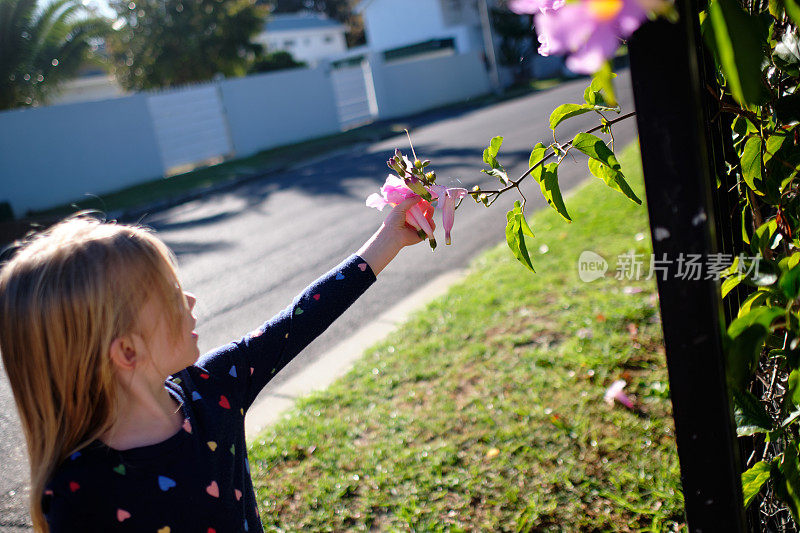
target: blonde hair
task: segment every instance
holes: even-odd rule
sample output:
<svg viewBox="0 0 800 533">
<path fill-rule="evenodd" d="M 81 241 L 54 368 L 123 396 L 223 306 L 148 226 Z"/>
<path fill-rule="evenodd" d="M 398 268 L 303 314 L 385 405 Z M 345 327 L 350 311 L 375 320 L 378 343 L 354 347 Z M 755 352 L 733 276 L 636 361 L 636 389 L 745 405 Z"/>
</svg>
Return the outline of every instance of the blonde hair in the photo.
<svg viewBox="0 0 800 533">
<path fill-rule="evenodd" d="M 149 297 L 156 296 L 164 303 L 171 331 L 177 333 L 181 319 L 180 307 L 186 305 L 177 275 L 175 258 L 165 244 L 146 228 L 102 222 L 82 214 L 63 221 L 18 246 L 15 255 L 0 269 L 0 350 L 20 415 L 28 449 L 31 475 L 31 514 L 35 531 L 48 531 L 41 500 L 44 489 L 57 466 L 70 455 L 98 438 L 112 426 L 117 408 L 115 372 L 109 357 L 109 348 L 115 338 L 136 331 L 139 313 Z"/>
</svg>

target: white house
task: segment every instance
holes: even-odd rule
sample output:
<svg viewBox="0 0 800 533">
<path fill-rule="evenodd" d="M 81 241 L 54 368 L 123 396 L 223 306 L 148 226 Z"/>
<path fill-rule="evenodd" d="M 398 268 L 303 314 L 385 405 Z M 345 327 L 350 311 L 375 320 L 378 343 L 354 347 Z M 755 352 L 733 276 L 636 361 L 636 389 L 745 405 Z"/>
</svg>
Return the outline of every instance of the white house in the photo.
<svg viewBox="0 0 800 533">
<path fill-rule="evenodd" d="M 306 62 L 312 65 L 325 58 L 341 55 L 347 49 L 345 37 L 346 26 L 317 13 L 303 12 L 297 13 L 271 15 L 265 25 L 264 30 L 254 40 L 259 43 L 265 45 L 268 51 L 272 52 L 281 50 L 289 52 L 296 60 Z"/>
<path fill-rule="evenodd" d="M 381 52 L 434 41 L 446 41 L 452 38 L 454 52 L 461 53 L 484 50 L 479 2 L 484 0 L 362 0 L 355 9 L 363 18 L 368 46 L 374 51 Z"/>
</svg>

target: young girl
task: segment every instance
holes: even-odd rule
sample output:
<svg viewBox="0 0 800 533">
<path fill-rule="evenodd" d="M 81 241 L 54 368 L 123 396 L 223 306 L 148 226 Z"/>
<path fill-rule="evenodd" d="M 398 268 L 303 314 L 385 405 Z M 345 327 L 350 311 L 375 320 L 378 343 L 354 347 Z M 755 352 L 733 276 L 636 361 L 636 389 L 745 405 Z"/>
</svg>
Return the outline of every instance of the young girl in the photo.
<svg viewBox="0 0 800 533">
<path fill-rule="evenodd" d="M 14 393 L 28 445 L 31 470 L 31 511 L 35 530 L 57 532 L 126 531 L 151 533 L 262 531 L 249 471 L 243 418 L 264 384 L 342 313 L 374 282 L 376 276 L 403 247 L 421 242 L 417 232 L 405 223 L 405 212 L 420 199 L 411 198 L 396 206 L 376 233 L 357 252 L 309 286 L 287 308 L 253 332 L 200 358 L 192 313 L 195 298 L 181 289 L 172 255 L 164 243 L 145 228 L 105 223 L 81 216 L 65 220 L 21 247 L 0 272 L 0 350 Z"/>
</svg>

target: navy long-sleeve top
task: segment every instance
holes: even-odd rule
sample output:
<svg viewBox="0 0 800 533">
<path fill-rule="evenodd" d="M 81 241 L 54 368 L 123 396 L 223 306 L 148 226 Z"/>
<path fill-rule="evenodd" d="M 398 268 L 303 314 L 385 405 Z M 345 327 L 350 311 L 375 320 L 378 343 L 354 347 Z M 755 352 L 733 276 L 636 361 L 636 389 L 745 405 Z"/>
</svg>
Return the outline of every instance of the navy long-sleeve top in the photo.
<svg viewBox="0 0 800 533">
<path fill-rule="evenodd" d="M 164 386 L 181 406 L 185 419 L 182 430 L 161 443 L 122 451 L 113 449 L 97 440 L 66 459 L 57 469 L 43 495 L 43 508 L 52 533 L 66 532 L 121 531 L 157 533 L 263 531 L 250 475 L 244 428 L 244 416 L 259 392 L 270 379 L 349 307 L 375 280 L 375 274 L 363 259 L 353 255 L 309 286 L 285 309 L 262 326 L 240 340 L 221 347 L 201 357 L 197 363 L 169 377 Z"/>
</svg>

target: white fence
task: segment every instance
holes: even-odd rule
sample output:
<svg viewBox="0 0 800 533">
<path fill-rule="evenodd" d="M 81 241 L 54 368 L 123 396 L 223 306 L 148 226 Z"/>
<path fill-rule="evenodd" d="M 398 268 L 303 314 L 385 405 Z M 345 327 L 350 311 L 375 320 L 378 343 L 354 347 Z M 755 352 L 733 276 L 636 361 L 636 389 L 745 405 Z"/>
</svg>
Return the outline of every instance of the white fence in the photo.
<svg viewBox="0 0 800 533">
<path fill-rule="evenodd" d="M 357 65 L 341 68 L 326 66 L 250 76 L 180 89 L 132 95 L 108 100 L 0 112 L 0 201 L 8 201 L 17 215 L 73 201 L 89 195 L 102 194 L 168 175 L 171 170 L 221 157 L 244 157 L 266 149 L 334 133 L 374 120 L 402 116 L 480 95 L 489 91 L 488 76 L 478 53 L 405 61 L 395 64 L 383 62 L 380 56 L 371 55 Z"/>
</svg>

